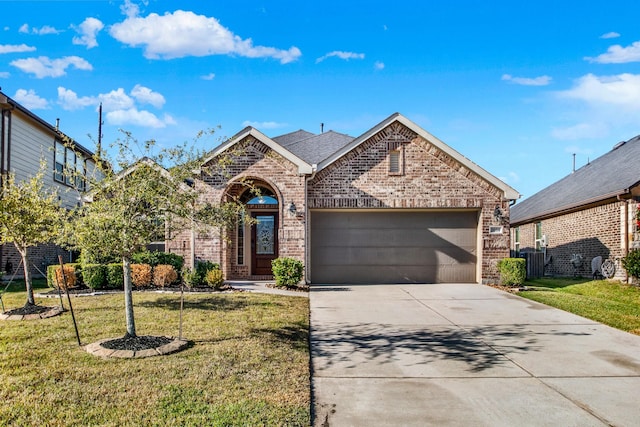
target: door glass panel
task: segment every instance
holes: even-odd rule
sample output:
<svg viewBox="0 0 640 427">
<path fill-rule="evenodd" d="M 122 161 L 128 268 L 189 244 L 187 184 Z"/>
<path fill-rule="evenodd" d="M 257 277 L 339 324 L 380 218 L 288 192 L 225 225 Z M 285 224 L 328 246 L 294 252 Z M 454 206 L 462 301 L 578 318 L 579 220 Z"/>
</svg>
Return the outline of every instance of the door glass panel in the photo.
<svg viewBox="0 0 640 427">
<path fill-rule="evenodd" d="M 261 255 L 272 255 L 275 253 L 274 216 L 270 215 L 259 215 L 255 217 L 257 221 L 256 228 L 256 254 Z"/>
</svg>

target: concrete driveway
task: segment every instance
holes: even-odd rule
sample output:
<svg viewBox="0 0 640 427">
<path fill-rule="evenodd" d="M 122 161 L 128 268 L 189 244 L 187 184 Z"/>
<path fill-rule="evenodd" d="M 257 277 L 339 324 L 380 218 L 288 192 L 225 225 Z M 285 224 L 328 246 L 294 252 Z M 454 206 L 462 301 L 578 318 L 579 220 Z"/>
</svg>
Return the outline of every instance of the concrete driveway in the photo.
<svg viewBox="0 0 640 427">
<path fill-rule="evenodd" d="M 311 315 L 311 343 L 314 426 L 599 426 L 640 426 L 640 337 L 482 285 L 464 284 L 400 285 L 312 286 L 310 293 Z"/>
</svg>

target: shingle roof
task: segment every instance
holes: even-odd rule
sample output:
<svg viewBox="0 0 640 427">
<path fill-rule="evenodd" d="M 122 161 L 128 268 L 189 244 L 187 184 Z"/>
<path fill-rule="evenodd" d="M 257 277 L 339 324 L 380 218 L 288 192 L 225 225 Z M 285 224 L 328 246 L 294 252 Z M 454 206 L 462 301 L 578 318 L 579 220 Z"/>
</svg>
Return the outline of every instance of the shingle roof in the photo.
<svg viewBox="0 0 640 427">
<path fill-rule="evenodd" d="M 296 132 L 272 138 L 276 142 L 282 145 L 292 153 L 310 164 L 316 164 L 325 159 L 348 144 L 356 138 L 332 131 L 325 132 L 321 134 L 317 135 L 301 130 Z"/>
<path fill-rule="evenodd" d="M 530 197 L 511 207 L 510 222 L 515 225 L 576 208 L 623 194 L 640 183 L 640 170 L 637 165 L 640 158 L 640 135 L 627 141 L 617 144 L 612 150 Z"/>
</svg>

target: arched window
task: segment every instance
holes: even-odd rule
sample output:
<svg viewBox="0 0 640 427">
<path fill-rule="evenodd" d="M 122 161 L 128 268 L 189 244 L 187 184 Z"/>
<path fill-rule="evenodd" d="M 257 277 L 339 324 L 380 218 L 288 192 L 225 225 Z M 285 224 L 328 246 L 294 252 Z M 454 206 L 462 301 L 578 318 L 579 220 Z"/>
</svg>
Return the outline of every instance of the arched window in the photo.
<svg viewBox="0 0 640 427">
<path fill-rule="evenodd" d="M 254 190 L 252 189 L 244 192 L 240 199 L 241 202 L 249 206 L 278 205 L 278 200 L 274 193 L 269 189 L 265 187 L 258 187 Z"/>
</svg>

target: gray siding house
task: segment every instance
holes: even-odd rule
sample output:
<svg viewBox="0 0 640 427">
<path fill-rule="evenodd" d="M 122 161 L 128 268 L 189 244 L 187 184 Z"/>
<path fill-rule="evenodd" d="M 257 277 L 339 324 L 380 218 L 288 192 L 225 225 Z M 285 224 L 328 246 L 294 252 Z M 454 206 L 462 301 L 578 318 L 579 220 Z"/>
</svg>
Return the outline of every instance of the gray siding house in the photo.
<svg viewBox="0 0 640 427">
<path fill-rule="evenodd" d="M 33 176 L 39 171 L 41 162 L 45 162 L 47 171 L 44 183 L 46 187 L 57 189 L 62 205 L 68 208 L 74 207 L 78 202 L 78 193 L 70 190 L 75 186 L 86 189 L 86 179 L 79 182 L 70 182 L 71 178 L 63 173 L 65 169 L 70 168 L 78 171 L 84 178 L 95 171 L 94 153 L 65 135 L 57 127 L 50 124 L 0 91 L 0 173 L 3 177 L 10 172 L 15 174 L 17 180 L 23 180 Z M 33 275 L 40 275 L 46 266 L 57 261 L 57 254 L 63 254 L 68 261 L 70 254 L 58 247 L 51 245 L 44 245 L 31 251 L 32 271 Z M 15 275 L 21 278 L 20 257 L 12 245 L 2 245 L 0 249 L 0 269 L 8 275 Z M 65 147 L 65 141 L 70 142 L 72 149 Z"/>
<path fill-rule="evenodd" d="M 517 253 L 530 252 L 545 252 L 544 275 L 577 276 L 592 276 L 591 261 L 600 256 L 604 260 L 610 259 L 615 266 L 615 277 L 625 280 L 626 274 L 619 261 L 632 249 L 640 246 L 640 233 L 636 219 L 640 194 L 640 169 L 637 164 L 640 159 L 640 136 L 615 144 L 610 151 L 532 196 L 511 207 L 511 237 L 512 251 Z"/>
</svg>

